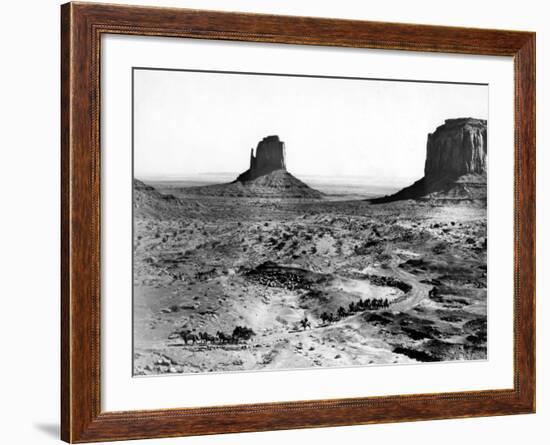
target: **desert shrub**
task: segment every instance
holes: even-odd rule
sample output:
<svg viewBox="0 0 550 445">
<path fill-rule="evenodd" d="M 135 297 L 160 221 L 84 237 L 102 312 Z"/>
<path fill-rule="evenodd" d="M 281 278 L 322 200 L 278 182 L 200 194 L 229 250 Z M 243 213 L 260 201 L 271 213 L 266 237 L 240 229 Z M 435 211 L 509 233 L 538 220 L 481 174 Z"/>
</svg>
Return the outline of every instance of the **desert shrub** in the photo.
<svg viewBox="0 0 550 445">
<path fill-rule="evenodd" d="M 374 240 L 369 240 L 360 245 L 356 245 L 354 248 L 354 253 L 357 255 L 365 255 L 369 253 L 370 249 L 379 245 L 381 241 L 380 240 L 376 240 L 372 239 Z"/>
<path fill-rule="evenodd" d="M 446 249 L 447 245 L 443 242 L 439 242 L 433 247 L 432 252 L 436 254 L 438 254 L 443 253 Z"/>
</svg>

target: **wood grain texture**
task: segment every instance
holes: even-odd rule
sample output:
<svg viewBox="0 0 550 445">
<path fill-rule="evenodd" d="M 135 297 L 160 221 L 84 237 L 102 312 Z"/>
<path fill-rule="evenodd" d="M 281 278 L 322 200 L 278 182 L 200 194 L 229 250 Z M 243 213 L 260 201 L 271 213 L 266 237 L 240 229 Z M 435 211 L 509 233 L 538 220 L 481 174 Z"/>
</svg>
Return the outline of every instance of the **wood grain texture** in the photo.
<svg viewBox="0 0 550 445">
<path fill-rule="evenodd" d="M 61 152 L 61 232 L 61 331 L 61 436 L 66 442 L 83 442 L 329 426 L 527 413 L 535 411 L 535 34 L 523 32 L 326 19 L 94 4 L 68 3 L 61 7 Z M 100 150 L 99 142 L 100 84 L 99 74 L 100 38 L 103 33 L 297 44 L 510 56 L 514 57 L 515 77 L 515 142 L 514 363 L 514 389 L 503 390 L 326 400 L 200 408 L 121 412 L 101 412 L 100 387 Z"/>
</svg>

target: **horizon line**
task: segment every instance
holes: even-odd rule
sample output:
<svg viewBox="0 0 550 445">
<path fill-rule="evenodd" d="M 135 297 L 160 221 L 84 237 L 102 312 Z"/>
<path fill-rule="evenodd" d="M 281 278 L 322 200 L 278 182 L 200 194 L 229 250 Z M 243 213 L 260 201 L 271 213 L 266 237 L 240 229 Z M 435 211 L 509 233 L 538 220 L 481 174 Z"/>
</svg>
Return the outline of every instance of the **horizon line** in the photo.
<svg viewBox="0 0 550 445">
<path fill-rule="evenodd" d="M 403 176 L 395 176 L 389 175 L 385 176 L 375 175 L 347 174 L 318 174 L 308 173 L 292 172 L 293 175 L 297 177 L 322 178 L 328 178 L 357 179 L 361 182 L 379 181 L 381 180 L 385 182 L 390 181 L 408 181 L 415 180 L 419 177 L 417 175 Z M 179 174 L 169 175 L 158 175 L 150 174 L 142 175 L 134 173 L 133 178 L 141 180 L 166 181 L 173 181 L 190 179 L 194 177 L 205 176 L 225 176 L 236 177 L 241 173 L 237 172 L 202 172 L 198 173 Z"/>
</svg>

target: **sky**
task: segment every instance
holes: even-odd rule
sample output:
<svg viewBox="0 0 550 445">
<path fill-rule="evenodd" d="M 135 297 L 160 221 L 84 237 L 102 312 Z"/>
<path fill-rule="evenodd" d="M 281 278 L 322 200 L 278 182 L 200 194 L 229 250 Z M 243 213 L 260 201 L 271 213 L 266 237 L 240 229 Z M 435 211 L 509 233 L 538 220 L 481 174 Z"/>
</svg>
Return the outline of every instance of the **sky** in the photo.
<svg viewBox="0 0 550 445">
<path fill-rule="evenodd" d="M 214 73 L 134 69 L 134 175 L 143 179 L 177 179 L 205 173 L 242 172 L 248 168 L 250 152 L 263 137 L 276 134 L 285 142 L 287 170 L 296 175 L 362 178 L 366 182 L 385 184 L 406 182 L 423 176 L 427 136 L 447 119 L 462 117 L 488 118 L 488 86 L 383 80 L 345 79 Z"/>
</svg>

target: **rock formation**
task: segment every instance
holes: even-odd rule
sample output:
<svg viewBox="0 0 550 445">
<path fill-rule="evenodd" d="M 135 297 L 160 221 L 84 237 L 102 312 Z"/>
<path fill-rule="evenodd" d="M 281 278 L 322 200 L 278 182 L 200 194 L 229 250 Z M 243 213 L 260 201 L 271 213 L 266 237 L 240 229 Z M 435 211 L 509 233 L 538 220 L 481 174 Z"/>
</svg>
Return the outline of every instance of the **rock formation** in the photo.
<svg viewBox="0 0 550 445">
<path fill-rule="evenodd" d="M 256 156 L 254 156 L 253 148 L 251 149 L 250 158 L 250 165 L 249 169 L 237 177 L 237 181 L 249 181 L 277 170 L 286 170 L 285 157 L 285 147 L 284 142 L 280 141 L 278 135 L 264 137 L 258 144 L 256 150 Z"/>
<path fill-rule="evenodd" d="M 133 203 L 134 211 L 136 216 L 144 216 L 156 218 L 167 218 L 180 216 L 184 212 L 188 214 L 201 210 L 202 204 L 194 202 L 192 203 L 183 201 L 170 194 L 163 194 L 153 187 L 135 178 L 133 180 Z"/>
<path fill-rule="evenodd" d="M 446 119 L 444 125 L 439 126 L 434 133 L 428 135 L 426 160 L 423 178 L 393 195 L 372 199 L 372 203 L 381 203 L 407 199 L 477 200 L 486 198 L 487 146 L 487 121 L 473 118 Z"/>
<path fill-rule="evenodd" d="M 176 205 L 182 204 L 174 195 L 168 194 L 162 194 L 153 187 L 135 178 L 133 180 L 134 197 L 133 202 L 134 208 L 140 208 L 144 206 L 150 205 L 152 201 L 161 202 L 170 202 Z"/>
<path fill-rule="evenodd" d="M 323 193 L 310 187 L 285 170 L 279 169 L 250 181 L 239 181 L 237 180 L 230 183 L 187 188 L 179 190 L 188 195 L 197 195 L 252 198 L 263 198 L 284 199 L 288 198 L 299 199 L 323 199 Z"/>
<path fill-rule="evenodd" d="M 457 177 L 467 174 L 485 174 L 487 167 L 487 121 L 470 118 L 463 118 L 446 120 L 444 125 L 439 126 L 434 133 L 428 135 L 427 148 L 427 154 L 425 166 L 425 177 L 430 178 L 445 176 L 452 176 Z"/>
<path fill-rule="evenodd" d="M 286 170 L 285 153 L 285 144 L 275 135 L 263 138 L 257 145 L 256 154 L 251 149 L 250 160 L 250 168 L 238 176 L 236 180 L 228 184 L 218 184 L 184 189 L 186 194 L 216 196 L 239 197 L 284 198 L 315 199 L 323 198 L 323 193 L 308 186 Z"/>
</svg>

